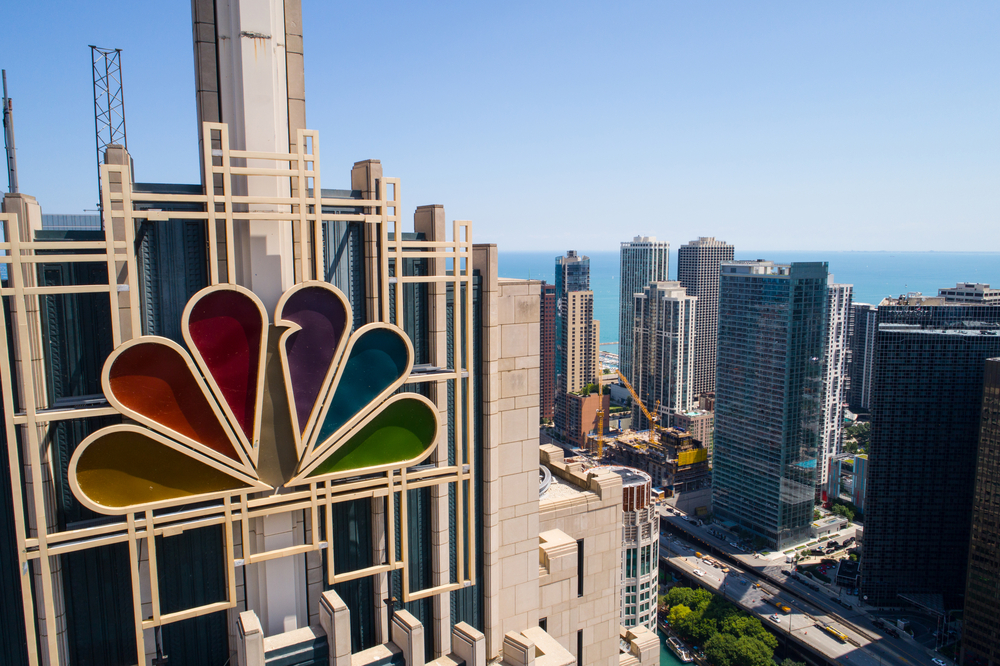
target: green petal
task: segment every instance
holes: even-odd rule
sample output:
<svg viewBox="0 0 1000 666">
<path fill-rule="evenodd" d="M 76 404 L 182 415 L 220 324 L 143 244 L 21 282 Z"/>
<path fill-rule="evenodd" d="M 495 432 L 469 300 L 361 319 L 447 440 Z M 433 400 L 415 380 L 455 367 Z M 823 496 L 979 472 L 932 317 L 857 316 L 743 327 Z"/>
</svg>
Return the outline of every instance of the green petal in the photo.
<svg viewBox="0 0 1000 666">
<path fill-rule="evenodd" d="M 433 445 L 437 434 L 437 418 L 430 406 L 418 399 L 402 398 L 386 406 L 366 425 L 326 458 L 309 476 L 315 477 L 331 473 L 389 465 L 399 465 L 417 459 Z"/>
</svg>

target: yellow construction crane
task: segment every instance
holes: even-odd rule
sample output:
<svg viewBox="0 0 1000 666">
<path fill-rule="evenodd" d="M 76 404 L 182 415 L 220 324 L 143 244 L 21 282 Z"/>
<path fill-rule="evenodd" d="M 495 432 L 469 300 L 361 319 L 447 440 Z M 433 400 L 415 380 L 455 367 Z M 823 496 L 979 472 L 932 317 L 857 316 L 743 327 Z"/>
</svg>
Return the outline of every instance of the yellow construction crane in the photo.
<svg viewBox="0 0 1000 666">
<path fill-rule="evenodd" d="M 649 421 L 654 432 L 658 434 L 659 430 L 658 419 L 653 417 L 647 409 L 631 385 L 622 373 L 616 369 L 615 371 L 620 379 L 631 395 L 633 399 L 638 405 L 645 416 Z"/>
<path fill-rule="evenodd" d="M 597 410 L 596 414 L 598 421 L 596 434 L 597 444 L 597 459 L 600 460 L 603 456 L 603 424 L 604 410 Z"/>
</svg>

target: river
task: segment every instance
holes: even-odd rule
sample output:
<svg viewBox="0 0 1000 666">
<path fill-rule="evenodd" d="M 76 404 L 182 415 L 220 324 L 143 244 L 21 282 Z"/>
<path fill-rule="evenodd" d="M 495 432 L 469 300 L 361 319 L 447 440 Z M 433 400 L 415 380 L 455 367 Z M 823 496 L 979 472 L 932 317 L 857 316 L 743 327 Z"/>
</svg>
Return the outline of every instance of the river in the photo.
<svg viewBox="0 0 1000 666">
<path fill-rule="evenodd" d="M 660 666 L 684 666 L 682 663 L 666 645 L 665 640 L 665 635 L 661 631 L 657 631 L 660 642 Z"/>
</svg>

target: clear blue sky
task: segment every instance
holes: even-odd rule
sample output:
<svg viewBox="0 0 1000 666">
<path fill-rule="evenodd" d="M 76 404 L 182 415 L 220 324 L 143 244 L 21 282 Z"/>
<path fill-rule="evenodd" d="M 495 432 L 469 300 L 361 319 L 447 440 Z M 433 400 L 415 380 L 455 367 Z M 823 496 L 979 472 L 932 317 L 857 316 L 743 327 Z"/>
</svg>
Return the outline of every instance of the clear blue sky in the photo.
<svg viewBox="0 0 1000 666">
<path fill-rule="evenodd" d="M 502 250 L 613 249 L 636 233 L 653 234 L 675 246 L 699 235 L 714 235 L 749 249 L 1000 250 L 1000 4 L 994 0 L 953 2 L 624 2 L 388 3 L 303 1 L 308 126 L 321 131 L 325 186 L 345 186 L 352 161 L 380 157 L 388 175 L 400 176 L 405 207 L 441 202 L 450 218 L 473 219 L 475 241 L 499 243 Z M 45 212 L 71 213 L 94 207 L 96 185 L 89 44 L 123 48 L 129 145 L 140 181 L 198 182 L 189 2 L 35 2 L 6 2 L 0 57 L 15 105 L 21 190 L 38 197 Z"/>
</svg>

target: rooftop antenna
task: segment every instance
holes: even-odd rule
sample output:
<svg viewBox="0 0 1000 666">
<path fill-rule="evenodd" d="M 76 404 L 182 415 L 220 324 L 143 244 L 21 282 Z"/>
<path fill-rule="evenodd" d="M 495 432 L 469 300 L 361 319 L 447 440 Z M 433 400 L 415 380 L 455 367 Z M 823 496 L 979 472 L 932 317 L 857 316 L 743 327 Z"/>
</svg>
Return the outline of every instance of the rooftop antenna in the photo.
<svg viewBox="0 0 1000 666">
<path fill-rule="evenodd" d="M 2 81 L 3 95 L 2 99 L 3 107 L 3 117 L 4 139 L 8 174 L 9 188 L 9 193 L 18 193 L 18 188 L 15 140 L 12 112 L 12 100 L 8 97 L 7 93 L 6 70 L 2 70 Z"/>
<path fill-rule="evenodd" d="M 100 183 L 100 168 L 105 150 L 111 145 L 121 145 L 127 150 L 126 128 L 121 65 L 121 49 L 101 48 L 90 44 L 92 59 L 96 145 L 98 176 L 98 209 L 102 207 Z"/>
</svg>

